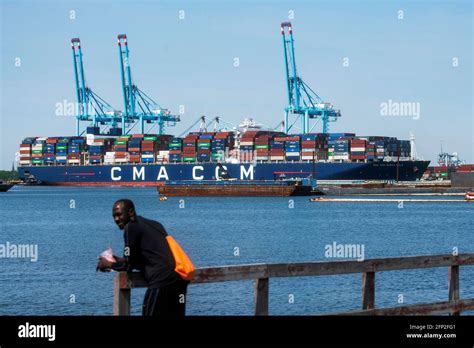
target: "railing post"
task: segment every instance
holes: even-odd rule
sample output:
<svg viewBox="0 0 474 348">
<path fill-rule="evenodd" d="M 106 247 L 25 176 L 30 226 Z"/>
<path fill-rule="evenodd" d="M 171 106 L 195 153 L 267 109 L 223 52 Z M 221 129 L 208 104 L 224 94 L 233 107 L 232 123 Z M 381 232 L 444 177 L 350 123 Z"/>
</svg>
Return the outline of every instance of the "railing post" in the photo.
<svg viewBox="0 0 474 348">
<path fill-rule="evenodd" d="M 362 273 L 362 308 L 363 310 L 368 309 L 373 309 L 375 306 L 375 272 L 366 272 Z"/>
<path fill-rule="evenodd" d="M 257 316 L 268 315 L 269 301 L 269 278 L 258 278 L 255 282 L 254 294 L 255 310 L 255 315 Z"/>
<path fill-rule="evenodd" d="M 449 291 L 449 301 L 456 301 L 460 299 L 459 286 L 459 266 L 457 265 L 453 265 L 455 266 L 450 266 L 448 271 Z M 451 315 L 460 315 L 460 311 L 456 311 Z"/>
<path fill-rule="evenodd" d="M 128 284 L 128 276 L 126 272 L 120 272 L 115 275 L 114 282 L 114 298 L 113 315 L 119 316 L 130 315 L 131 295 L 131 290 Z"/>
</svg>

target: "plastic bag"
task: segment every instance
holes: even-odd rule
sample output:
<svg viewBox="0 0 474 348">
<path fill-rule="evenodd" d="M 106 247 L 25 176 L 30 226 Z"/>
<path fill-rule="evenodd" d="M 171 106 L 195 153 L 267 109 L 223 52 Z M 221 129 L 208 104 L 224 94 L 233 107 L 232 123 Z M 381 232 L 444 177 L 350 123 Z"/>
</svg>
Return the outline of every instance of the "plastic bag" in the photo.
<svg viewBox="0 0 474 348">
<path fill-rule="evenodd" d="M 110 246 L 107 250 L 103 251 L 100 255 L 100 257 L 105 259 L 110 262 L 114 262 L 116 261 L 113 255 L 113 252 L 111 247 Z"/>
</svg>

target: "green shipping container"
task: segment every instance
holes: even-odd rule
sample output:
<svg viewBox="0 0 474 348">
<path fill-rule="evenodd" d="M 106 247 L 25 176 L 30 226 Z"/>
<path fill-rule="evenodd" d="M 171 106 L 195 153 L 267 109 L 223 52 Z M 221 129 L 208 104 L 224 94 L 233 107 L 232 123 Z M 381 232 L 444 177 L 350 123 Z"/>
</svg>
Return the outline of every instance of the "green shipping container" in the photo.
<svg viewBox="0 0 474 348">
<path fill-rule="evenodd" d="M 67 150 L 67 146 L 58 146 L 57 145 L 56 150 Z"/>
<path fill-rule="evenodd" d="M 126 141 L 115 141 L 115 144 L 118 145 L 127 145 L 128 142 Z"/>
<path fill-rule="evenodd" d="M 255 145 L 255 148 L 258 149 L 268 149 L 269 147 L 268 145 L 260 144 L 259 145 Z"/>
<path fill-rule="evenodd" d="M 42 150 L 33 150 L 32 153 L 35 154 L 42 154 L 43 153 Z"/>
<path fill-rule="evenodd" d="M 157 139 L 157 137 L 155 136 L 146 136 L 142 139 L 145 140 L 149 140 L 156 141 Z"/>
<path fill-rule="evenodd" d="M 195 162 L 196 160 L 196 158 L 194 157 L 184 157 L 183 160 L 185 162 Z"/>
</svg>

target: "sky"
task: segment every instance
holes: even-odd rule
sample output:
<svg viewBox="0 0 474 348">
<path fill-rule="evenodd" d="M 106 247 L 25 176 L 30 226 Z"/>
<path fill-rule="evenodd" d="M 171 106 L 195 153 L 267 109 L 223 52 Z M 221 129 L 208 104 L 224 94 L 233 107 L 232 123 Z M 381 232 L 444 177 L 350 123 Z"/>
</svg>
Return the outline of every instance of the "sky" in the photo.
<svg viewBox="0 0 474 348">
<path fill-rule="evenodd" d="M 1 13 L 0 72 L 0 169 L 10 169 L 22 139 L 29 136 L 75 135 L 75 116 L 57 115 L 58 104 L 76 102 L 76 97 L 70 38 L 81 38 L 86 79 L 89 87 L 118 110 L 124 110 L 121 88 L 117 34 L 127 34 L 130 51 L 130 64 L 134 83 L 162 106 L 177 114 L 184 104 L 184 112 L 178 125 L 167 129 L 168 133 L 179 135 L 204 114 L 210 121 L 215 115 L 234 125 L 249 117 L 273 128 L 283 120 L 287 101 L 283 51 L 280 22 L 292 20 L 298 74 L 326 102 L 341 110 L 342 116 L 330 125 L 330 132 L 354 132 L 360 135 L 384 135 L 407 139 L 414 133 L 418 157 L 435 161 L 441 145 L 449 153 L 456 152 L 469 163 L 474 163 L 474 140 L 472 67 L 473 59 L 473 7 L 471 1 L 258 1 L 48 1 L 2 0 L 0 4 Z M 410 106 L 404 114 L 397 113 L 396 108 L 401 105 Z M 321 131 L 321 125 L 317 123 L 315 131 Z"/>
</svg>

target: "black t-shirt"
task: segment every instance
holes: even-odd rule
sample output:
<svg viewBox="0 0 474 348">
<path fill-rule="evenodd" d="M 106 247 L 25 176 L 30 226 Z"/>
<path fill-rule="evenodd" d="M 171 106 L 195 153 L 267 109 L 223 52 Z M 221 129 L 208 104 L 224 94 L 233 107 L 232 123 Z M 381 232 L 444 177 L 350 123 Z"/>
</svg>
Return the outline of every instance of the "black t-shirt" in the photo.
<svg viewBox="0 0 474 348">
<path fill-rule="evenodd" d="M 181 279 L 179 275 L 174 271 L 175 267 L 175 262 L 166 238 L 167 232 L 159 222 L 147 219 L 137 215 L 136 218 L 125 226 L 124 235 L 125 248 L 124 253 L 125 262 L 117 262 L 112 268 L 118 271 L 131 271 L 134 269 L 142 271 L 145 279 L 148 283 L 150 288 L 156 288 L 173 283 Z"/>
</svg>

